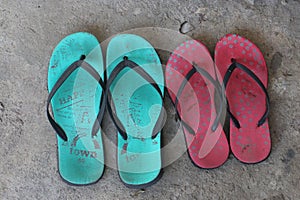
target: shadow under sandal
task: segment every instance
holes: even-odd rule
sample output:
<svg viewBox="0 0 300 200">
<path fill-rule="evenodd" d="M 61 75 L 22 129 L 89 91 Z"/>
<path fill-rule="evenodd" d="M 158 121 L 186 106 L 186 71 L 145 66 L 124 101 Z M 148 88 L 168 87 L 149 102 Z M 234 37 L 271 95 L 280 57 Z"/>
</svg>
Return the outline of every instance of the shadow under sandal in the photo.
<svg viewBox="0 0 300 200">
<path fill-rule="evenodd" d="M 216 65 L 221 75 L 220 80 L 222 80 L 226 91 L 226 95 L 228 102 L 228 111 L 230 118 L 230 143 L 231 149 L 236 158 L 245 163 L 256 163 L 262 161 L 268 157 L 271 149 L 271 142 L 268 122 L 269 104 L 269 97 L 267 91 L 267 86 L 268 74 L 266 64 L 263 56 L 260 50 L 253 43 L 246 39 L 235 34 L 228 34 L 217 43 L 215 50 L 215 59 Z"/>
<path fill-rule="evenodd" d="M 104 157 L 100 126 L 103 116 L 105 108 L 104 88 L 103 77 L 104 72 L 102 55 L 100 45 L 96 38 L 92 34 L 81 32 L 69 35 L 65 38 L 56 46 L 50 60 L 48 75 L 48 85 L 49 95 L 47 103 L 47 114 L 49 121 L 57 134 L 58 158 L 58 168 L 61 176 L 67 183 L 78 185 L 84 185 L 97 182 L 102 176 L 104 169 Z"/>
<path fill-rule="evenodd" d="M 215 79 L 214 63 L 206 47 L 201 43 L 195 40 L 189 40 L 178 46 L 171 55 L 166 66 L 166 85 L 172 101 L 175 107 L 182 124 L 189 155 L 193 163 L 200 168 L 215 168 L 220 166 L 227 160 L 229 153 L 229 148 L 227 140 L 220 121 L 223 108 L 222 100 L 225 99 L 222 95 L 219 84 Z M 217 111 L 215 107 L 215 90 L 220 101 Z"/>
<path fill-rule="evenodd" d="M 144 39 L 138 36 L 130 34 L 122 34 L 114 37 L 110 42 L 107 49 L 107 82 L 108 110 L 110 115 L 118 130 L 118 135 L 117 139 L 118 143 L 117 155 L 118 169 L 120 178 L 126 186 L 134 188 L 144 188 L 156 182 L 161 176 L 161 131 L 163 123 L 164 113 L 162 108 L 164 91 L 164 79 L 163 72 L 159 57 L 152 46 Z"/>
</svg>

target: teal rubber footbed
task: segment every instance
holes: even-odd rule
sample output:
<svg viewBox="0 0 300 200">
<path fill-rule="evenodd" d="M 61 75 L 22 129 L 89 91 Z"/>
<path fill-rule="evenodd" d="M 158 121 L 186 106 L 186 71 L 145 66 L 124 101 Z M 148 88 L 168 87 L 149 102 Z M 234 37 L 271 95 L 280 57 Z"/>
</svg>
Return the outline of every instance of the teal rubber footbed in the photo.
<svg viewBox="0 0 300 200">
<path fill-rule="evenodd" d="M 157 122 L 162 105 L 162 100 L 157 90 L 136 72 L 128 68 L 124 68 L 118 75 L 110 88 L 115 107 L 116 114 L 122 123 L 128 135 L 127 141 L 118 133 L 118 142 L 117 159 L 120 178 L 126 184 L 133 186 L 147 184 L 152 182 L 159 176 L 161 169 L 161 132 L 153 140 L 151 137 L 153 128 Z M 136 63 L 144 69 L 153 79 L 159 86 L 160 90 L 164 93 L 164 76 L 160 60 L 154 48 L 144 39 L 138 36 L 130 34 L 120 34 L 111 39 L 107 49 L 107 76 L 109 77 L 113 69 L 122 61 L 125 55 L 128 59 Z"/>
<path fill-rule="evenodd" d="M 57 135 L 58 155 L 58 166 L 61 177 L 66 181 L 72 184 L 81 185 L 93 183 L 100 179 L 104 170 L 104 158 L 101 131 L 97 132 L 97 136 L 92 137 L 92 128 L 99 110 L 99 106 L 102 93 L 102 89 L 91 75 L 82 68 L 78 68 L 72 73 L 58 90 L 51 101 L 52 111 L 55 121 L 64 129 L 69 141 L 65 141 Z M 48 75 L 48 90 L 50 91 L 65 70 L 74 62 L 80 59 L 82 55 L 86 56 L 85 61 L 91 65 L 99 74 L 103 78 L 104 71 L 103 64 L 103 60 L 101 50 L 99 43 L 95 37 L 89 33 L 79 32 L 68 36 L 59 43 L 54 50 L 50 61 Z"/>
</svg>

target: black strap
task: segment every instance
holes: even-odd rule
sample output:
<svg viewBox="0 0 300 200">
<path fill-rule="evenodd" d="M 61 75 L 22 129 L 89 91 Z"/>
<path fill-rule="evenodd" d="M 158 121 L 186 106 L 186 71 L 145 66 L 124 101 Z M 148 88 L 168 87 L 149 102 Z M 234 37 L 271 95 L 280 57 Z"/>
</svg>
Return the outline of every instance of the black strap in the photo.
<svg viewBox="0 0 300 200">
<path fill-rule="evenodd" d="M 222 94 L 220 87 L 221 89 L 221 87 L 219 83 L 205 70 L 204 69 L 199 67 L 196 63 L 193 63 L 192 68 L 186 75 L 185 78 L 182 82 L 176 96 L 175 97 L 175 101 L 174 106 L 176 109 L 178 117 L 180 118 L 177 107 L 179 99 L 186 85 L 190 79 L 194 74 L 199 73 L 209 80 L 214 86 L 221 101 L 219 105 L 219 109 L 217 112 L 217 114 L 211 129 L 214 132 L 218 127 L 223 108 L 223 101 L 225 98 Z M 193 129 L 185 122 L 181 119 L 183 125 L 191 134 L 195 135 L 195 133 Z"/>
<path fill-rule="evenodd" d="M 105 96 L 107 96 L 108 100 L 107 105 L 108 111 L 118 131 L 125 141 L 126 139 L 127 141 L 128 136 L 124 127 L 122 123 L 117 116 L 115 110 L 115 108 L 113 112 L 114 104 L 110 90 L 110 87 L 113 82 L 118 75 L 124 68 L 129 67 L 129 68 L 134 70 L 142 77 L 154 87 L 159 94 L 163 102 L 163 96 L 162 92 L 159 87 L 155 82 L 153 79 L 144 69 L 134 62 L 128 59 L 128 57 L 124 56 L 123 60 L 117 65 L 111 73 L 108 80 L 107 79 L 106 89 L 107 87 Z M 164 120 L 166 117 L 163 111 L 163 109 L 161 109 L 157 122 L 154 127 L 152 131 L 152 139 L 154 139 L 161 130 L 163 125 Z"/>
<path fill-rule="evenodd" d="M 53 97 L 56 93 L 57 91 L 66 80 L 76 69 L 80 67 L 82 68 L 90 74 L 99 84 L 102 88 L 102 94 L 99 107 L 99 112 L 95 121 L 93 125 L 92 132 L 92 136 L 96 136 L 97 133 L 100 128 L 100 124 L 104 115 L 105 108 L 104 108 L 106 104 L 106 98 L 104 98 L 104 91 L 105 85 L 103 81 L 96 70 L 93 67 L 83 60 L 78 60 L 73 63 L 65 70 L 61 76 L 57 81 L 50 92 L 47 101 L 47 116 L 50 123 L 55 130 L 58 135 L 65 141 L 69 140 L 68 139 L 67 136 L 65 132 L 57 122 L 55 122 L 54 118 L 50 113 L 50 104 Z"/>
<path fill-rule="evenodd" d="M 256 82 L 261 88 L 265 94 L 266 96 L 266 109 L 263 115 L 257 124 L 258 127 L 265 123 L 266 120 L 269 113 L 269 104 L 270 106 L 269 100 L 269 96 L 267 92 L 267 90 L 264 85 L 260 80 L 250 69 L 243 65 L 239 63 L 234 60 L 232 60 L 232 64 L 229 67 L 224 77 L 223 83 L 224 85 L 225 90 L 226 89 L 227 84 L 233 72 L 237 67 L 247 73 L 250 77 L 254 79 Z M 239 122 L 235 116 L 231 113 L 230 108 L 228 102 L 227 103 L 227 110 L 236 127 L 239 128 L 241 127 Z"/>
</svg>

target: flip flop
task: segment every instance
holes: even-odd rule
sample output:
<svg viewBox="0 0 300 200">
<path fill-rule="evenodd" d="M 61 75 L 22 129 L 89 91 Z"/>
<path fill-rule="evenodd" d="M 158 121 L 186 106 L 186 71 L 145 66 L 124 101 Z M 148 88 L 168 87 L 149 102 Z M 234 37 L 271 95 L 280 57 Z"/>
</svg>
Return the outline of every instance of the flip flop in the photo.
<svg viewBox="0 0 300 200">
<path fill-rule="evenodd" d="M 67 183 L 78 185 L 84 185 L 96 182 L 101 178 L 104 170 L 104 159 L 100 125 L 104 112 L 105 101 L 103 99 L 104 89 L 103 76 L 104 72 L 102 55 L 100 45 L 96 38 L 88 33 L 80 32 L 69 35 L 58 44 L 54 50 L 50 60 L 48 74 L 48 85 L 49 95 L 47 103 L 47 114 L 49 121 L 57 133 L 58 159 L 58 168 L 61 176 Z"/>
<path fill-rule="evenodd" d="M 219 100 L 223 99 L 221 94 L 220 85 L 216 82 L 215 77 L 214 64 L 209 52 L 203 44 L 195 40 L 191 40 L 183 43 L 175 49 L 168 61 L 166 68 L 166 83 L 168 92 L 180 118 L 182 123 L 189 155 L 195 165 L 202 168 L 215 168 L 220 166 L 227 160 L 229 153 L 229 148 L 226 136 L 220 123 L 222 108 L 222 103 L 217 113 L 214 102 L 214 94 L 216 89 Z"/>
<path fill-rule="evenodd" d="M 144 39 L 136 35 L 128 34 L 121 34 L 112 38 L 107 49 L 107 71 L 108 105 L 108 110 L 118 130 L 118 145 L 117 154 L 118 169 L 120 178 L 126 186 L 134 188 L 143 188 L 156 182 L 161 177 L 161 129 L 163 121 L 163 114 L 162 109 L 164 90 L 164 79 L 163 72 L 159 57 L 153 47 Z"/>
<path fill-rule="evenodd" d="M 271 151 L 271 144 L 269 128 L 267 116 L 269 112 L 269 99 L 267 91 L 267 86 L 268 74 L 266 64 L 262 54 L 258 47 L 248 40 L 235 34 L 228 34 L 217 43 L 215 50 L 215 62 L 220 74 L 226 90 L 226 94 L 228 102 L 228 112 L 230 116 L 230 143 L 231 149 L 236 158 L 245 163 L 256 163 L 265 160 Z"/>
</svg>

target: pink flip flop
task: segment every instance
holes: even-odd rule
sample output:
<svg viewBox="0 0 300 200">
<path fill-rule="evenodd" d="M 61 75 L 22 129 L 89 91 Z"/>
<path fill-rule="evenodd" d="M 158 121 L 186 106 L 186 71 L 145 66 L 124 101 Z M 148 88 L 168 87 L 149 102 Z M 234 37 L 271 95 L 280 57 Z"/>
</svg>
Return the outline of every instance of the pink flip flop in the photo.
<svg viewBox="0 0 300 200">
<path fill-rule="evenodd" d="M 189 155 L 195 165 L 202 168 L 215 168 L 220 166 L 227 160 L 229 152 L 229 148 L 226 136 L 220 123 L 219 123 L 222 110 L 221 107 L 217 113 L 216 111 L 214 101 L 214 93 L 216 88 L 219 92 L 217 94 L 221 99 L 221 94 L 219 85 L 215 79 L 215 75 L 214 64 L 209 52 L 203 44 L 195 40 L 190 40 L 179 45 L 169 58 L 166 68 L 166 85 L 172 101 L 177 111 L 177 113 L 182 123 Z"/>
<path fill-rule="evenodd" d="M 271 144 L 269 128 L 267 116 L 269 112 L 269 98 L 266 90 L 267 86 L 268 74 L 266 64 L 263 56 L 260 50 L 250 41 L 240 36 L 233 34 L 228 34 L 217 43 L 215 50 L 215 63 L 218 69 L 226 91 L 226 95 L 228 103 L 228 112 L 230 116 L 230 143 L 231 149 L 236 158 L 245 163 L 256 163 L 262 161 L 268 157 L 271 149 Z"/>
</svg>

